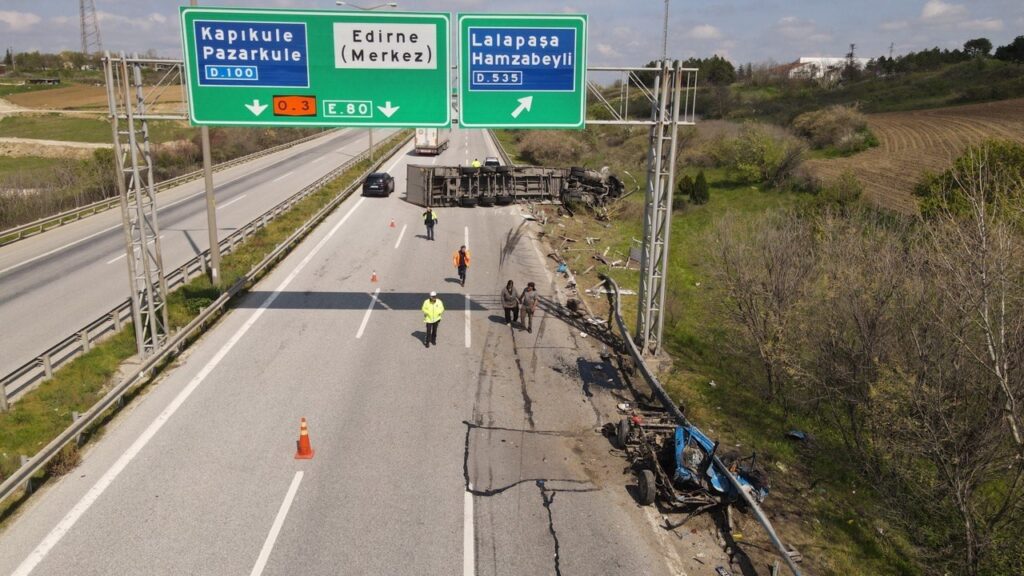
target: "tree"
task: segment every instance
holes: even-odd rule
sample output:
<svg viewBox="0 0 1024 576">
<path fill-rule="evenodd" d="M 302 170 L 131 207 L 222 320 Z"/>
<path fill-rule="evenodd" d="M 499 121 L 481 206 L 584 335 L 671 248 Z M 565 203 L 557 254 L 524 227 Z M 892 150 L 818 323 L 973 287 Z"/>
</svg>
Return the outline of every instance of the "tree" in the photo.
<svg viewBox="0 0 1024 576">
<path fill-rule="evenodd" d="M 692 196 L 694 188 L 694 180 L 688 175 L 684 174 L 677 185 L 676 196 Z"/>
<path fill-rule="evenodd" d="M 690 196 L 691 200 L 694 204 L 701 205 L 707 203 L 710 197 L 709 188 L 704 172 L 700 171 L 691 189 Z"/>
<path fill-rule="evenodd" d="M 1018 36 L 1010 44 L 1000 47 L 996 50 L 995 57 L 1000 60 L 1018 62 L 1024 62 L 1024 36 Z"/>
<path fill-rule="evenodd" d="M 8 48 L 5 53 L 4 61 L 3 61 L 6 66 L 12 66 L 14 61 L 12 51 Z"/>
<path fill-rule="evenodd" d="M 965 42 L 963 49 L 964 53 L 971 57 L 986 57 L 990 55 L 993 47 L 991 41 L 986 38 L 977 38 Z"/>
</svg>

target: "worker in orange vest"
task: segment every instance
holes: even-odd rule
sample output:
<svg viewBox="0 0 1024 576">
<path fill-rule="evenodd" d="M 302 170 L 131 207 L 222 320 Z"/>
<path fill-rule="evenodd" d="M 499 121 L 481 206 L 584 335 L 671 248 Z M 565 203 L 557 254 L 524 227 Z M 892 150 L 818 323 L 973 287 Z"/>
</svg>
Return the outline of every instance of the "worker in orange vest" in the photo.
<svg viewBox="0 0 1024 576">
<path fill-rule="evenodd" d="M 458 251 L 453 254 L 453 263 L 457 270 L 461 286 L 464 286 L 466 277 L 467 270 L 470 264 L 470 253 L 465 245 L 462 245 Z"/>
</svg>

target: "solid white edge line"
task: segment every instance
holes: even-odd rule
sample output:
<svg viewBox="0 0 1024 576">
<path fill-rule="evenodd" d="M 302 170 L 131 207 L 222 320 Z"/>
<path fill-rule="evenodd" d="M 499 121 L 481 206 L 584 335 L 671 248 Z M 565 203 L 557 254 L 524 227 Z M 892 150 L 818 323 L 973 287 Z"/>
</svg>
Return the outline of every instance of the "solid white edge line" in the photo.
<svg viewBox="0 0 1024 576">
<path fill-rule="evenodd" d="M 398 238 L 394 246 L 396 250 L 399 246 L 403 238 L 407 228 L 407 224 L 403 225 Z"/>
<path fill-rule="evenodd" d="M 293 173 L 295 171 L 290 171 L 272 180 L 271 182 L 276 182 L 281 180 L 287 177 Z"/>
<path fill-rule="evenodd" d="M 368 323 L 371 314 L 378 300 L 380 290 L 379 286 L 372 295 L 370 304 L 365 313 L 356 335 L 357 340 L 361 338 Z"/>
<path fill-rule="evenodd" d="M 223 359 L 302 270 L 333 236 L 361 204 L 365 198 L 361 197 L 346 214 L 263 302 L 260 306 L 229 340 L 224 344 L 204 367 L 190 380 L 188 384 L 101 477 L 62 519 L 18 567 L 11 576 L 28 576 L 113 482 Z"/>
<path fill-rule="evenodd" d="M 463 569 L 463 576 L 473 576 L 475 573 L 475 539 L 473 501 L 473 494 L 468 488 L 464 494 L 464 528 L 463 532 L 464 542 Z"/>
<path fill-rule="evenodd" d="M 465 294 L 465 348 L 471 348 L 471 298 L 469 294 Z"/>
<path fill-rule="evenodd" d="M 269 559 L 271 552 L 282 527 L 286 516 L 294 499 L 304 474 L 303 471 L 297 471 L 276 516 L 269 533 L 258 558 L 249 576 L 260 576 L 262 573 Z"/>
<path fill-rule="evenodd" d="M 228 201 L 217 207 L 217 209 L 222 209 L 245 198 L 248 195 L 242 194 Z"/>
</svg>

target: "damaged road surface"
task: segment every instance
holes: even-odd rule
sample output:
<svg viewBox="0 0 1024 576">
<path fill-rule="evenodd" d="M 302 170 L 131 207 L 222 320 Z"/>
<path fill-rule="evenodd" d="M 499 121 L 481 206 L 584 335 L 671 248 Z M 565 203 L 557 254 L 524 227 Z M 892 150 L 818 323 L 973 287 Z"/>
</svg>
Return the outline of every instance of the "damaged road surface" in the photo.
<svg viewBox="0 0 1024 576">
<path fill-rule="evenodd" d="M 114 419 L 73 472 L 49 484 L 25 503 L 0 534 L 0 574 L 64 576 L 122 574 L 385 575 L 712 575 L 716 565 L 727 565 L 712 535 L 696 523 L 673 532 L 663 531 L 658 511 L 636 505 L 623 458 L 599 432 L 605 423 L 618 421 L 615 405 L 631 398 L 601 359 L 602 345 L 559 318 L 565 280 L 550 276 L 533 226 L 515 206 L 483 209 L 439 208 L 436 241 L 425 240 L 420 208 L 404 202 L 406 164 L 418 162 L 409 145 L 381 168 L 399 176 L 391 198 L 349 198 L 161 377 Z M 520 289 L 535 281 L 542 300 L 530 333 L 506 326 L 498 294 L 510 278 Z M 484 132 L 453 130 L 450 146 L 437 161 L 458 164 L 469 158 L 498 155 Z M 422 302 L 435 290 L 446 307 L 435 346 L 425 347 Z M 458 285 L 451 254 L 465 243 L 473 253 L 466 287 Z M 300 418 L 306 418 L 313 459 L 295 460 Z"/>
</svg>

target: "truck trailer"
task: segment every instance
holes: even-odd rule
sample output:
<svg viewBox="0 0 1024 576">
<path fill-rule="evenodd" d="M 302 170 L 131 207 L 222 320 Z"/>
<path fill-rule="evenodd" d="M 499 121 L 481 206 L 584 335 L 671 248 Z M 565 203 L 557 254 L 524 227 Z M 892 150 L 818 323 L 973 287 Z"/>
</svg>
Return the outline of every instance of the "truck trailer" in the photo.
<svg viewBox="0 0 1024 576">
<path fill-rule="evenodd" d="M 415 137 L 414 149 L 417 154 L 424 155 L 437 155 L 447 148 L 450 136 L 450 129 L 426 128 L 416 128 Z"/>
</svg>

